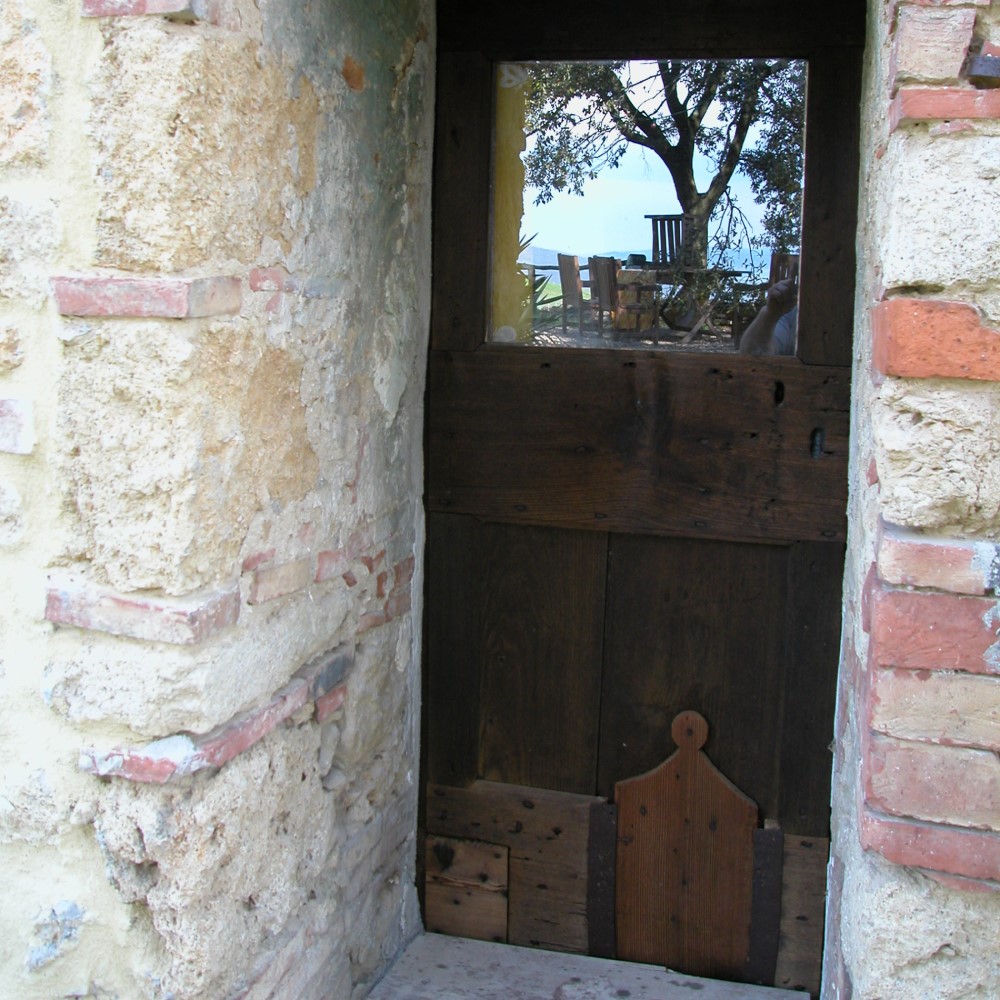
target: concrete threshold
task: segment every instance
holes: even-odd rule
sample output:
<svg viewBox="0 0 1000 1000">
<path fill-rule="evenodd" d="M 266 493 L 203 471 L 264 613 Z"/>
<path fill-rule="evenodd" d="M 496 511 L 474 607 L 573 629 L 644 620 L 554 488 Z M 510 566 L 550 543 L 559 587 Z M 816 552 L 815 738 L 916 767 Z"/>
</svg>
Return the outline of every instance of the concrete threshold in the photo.
<svg viewBox="0 0 1000 1000">
<path fill-rule="evenodd" d="M 370 994 L 368 1000 L 558 1000 L 749 1000 L 786 1000 L 793 991 L 686 976 L 655 966 L 426 933 L 416 937 Z"/>
</svg>

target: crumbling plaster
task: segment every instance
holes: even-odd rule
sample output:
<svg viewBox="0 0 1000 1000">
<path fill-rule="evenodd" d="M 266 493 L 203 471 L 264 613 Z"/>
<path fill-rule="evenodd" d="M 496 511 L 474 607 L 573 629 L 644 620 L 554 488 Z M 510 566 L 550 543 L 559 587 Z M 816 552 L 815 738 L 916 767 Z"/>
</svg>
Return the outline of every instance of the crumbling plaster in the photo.
<svg viewBox="0 0 1000 1000">
<path fill-rule="evenodd" d="M 30 425 L 0 459 L 0 569 L 15 585 L 0 612 L 0 754 L 5 762 L 0 787 L 0 992 L 21 997 L 76 996 L 150 998 L 361 996 L 419 924 L 414 880 L 418 752 L 423 368 L 429 315 L 429 216 L 434 23 L 430 0 L 386 4 L 217 0 L 199 6 L 209 19 L 150 16 L 81 16 L 84 4 L 10 0 L 0 11 L 0 79 L 4 84 L 0 172 L 0 393 Z M 161 785 L 100 778 L 79 769 L 84 754 L 207 733 L 267 704 L 302 665 L 333 651 L 349 666 L 336 702 L 310 701 L 224 764 Z M 46 622 L 45 588 L 65 576 L 143 604 L 234 590 L 240 607 L 236 622 L 187 645 Z M 59 274 L 238 279 L 239 309 L 201 318 L 57 315 L 49 283 Z"/>
</svg>

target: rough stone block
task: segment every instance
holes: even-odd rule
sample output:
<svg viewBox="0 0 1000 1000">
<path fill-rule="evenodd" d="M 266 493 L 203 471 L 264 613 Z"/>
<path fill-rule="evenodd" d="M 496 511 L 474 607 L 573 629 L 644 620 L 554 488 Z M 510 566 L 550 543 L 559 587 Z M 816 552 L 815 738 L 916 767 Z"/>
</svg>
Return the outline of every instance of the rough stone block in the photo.
<svg viewBox="0 0 1000 1000">
<path fill-rule="evenodd" d="M 905 6 L 899 9 L 890 66 L 890 79 L 893 92 L 904 82 L 929 83 L 941 83 L 958 80 L 971 41 L 976 19 L 975 11 L 966 8 L 948 9 Z"/>
<path fill-rule="evenodd" d="M 17 0 L 7 0 L 0 8 L 0 165 L 41 165 L 47 157 L 51 124 L 48 104 L 51 88 L 51 56 L 25 4 Z"/>
<path fill-rule="evenodd" d="M 899 669 L 876 669 L 870 678 L 868 724 L 874 732 L 906 740 L 986 749 L 1000 752 L 1000 680 L 988 676 L 946 672 L 930 672 Z"/>
<path fill-rule="evenodd" d="M 127 278 L 88 276 L 58 276 L 52 280 L 53 291 L 60 313 L 73 316 L 112 317 L 196 318 L 239 313 L 241 300 L 239 279 L 230 277 L 190 278 Z"/>
<path fill-rule="evenodd" d="M 17 198 L 1 195 L 0 200 L 0 297 L 20 302 L 32 307 L 43 307 L 49 290 L 49 279 L 52 269 L 52 256 L 61 238 L 61 226 L 53 203 L 46 199 Z"/>
<path fill-rule="evenodd" d="M 889 377 L 878 388 L 870 410 L 878 471 L 881 514 L 887 522 L 937 535 L 961 538 L 997 538 L 1000 531 L 1000 383 L 979 380 L 907 379 Z"/>
<path fill-rule="evenodd" d="M 311 561 L 308 557 L 291 562 L 257 569 L 254 573 L 254 577 L 248 602 L 252 604 L 260 604 L 303 589 L 309 585 L 313 577 Z"/>
<path fill-rule="evenodd" d="M 0 480 L 0 545 L 9 546 L 17 544 L 24 536 L 25 527 L 24 522 L 24 504 L 20 493 L 14 486 Z"/>
<path fill-rule="evenodd" d="M 1000 587 L 1000 545 L 992 542 L 968 541 L 927 536 L 881 522 L 877 542 L 877 565 L 880 578 L 893 585 L 928 588 L 976 596 L 994 592 Z"/>
<path fill-rule="evenodd" d="M 981 674 L 1000 674 L 1000 643 L 996 635 L 1000 620 L 1000 608 L 995 600 L 946 594 L 920 593 L 886 589 L 876 585 L 869 596 L 871 621 L 871 647 L 874 666 L 917 670 L 942 671 L 962 671 Z"/>
<path fill-rule="evenodd" d="M 27 455 L 33 451 L 36 443 L 33 403 L 29 400 L 19 399 L 0 399 L 0 451 L 14 454 Z"/>
<path fill-rule="evenodd" d="M 23 354 L 20 335 L 16 329 L 9 327 L 0 329 L 0 373 L 9 372 L 20 366 L 23 361 Z"/>
<path fill-rule="evenodd" d="M 115 168 L 98 173 L 98 263 L 104 267 L 172 272 L 235 260 L 250 266 L 264 238 L 288 247 L 301 201 L 316 184 L 316 134 L 323 117 L 309 75 L 303 74 L 291 88 L 277 63 L 249 32 L 171 31 L 155 18 L 112 19 L 106 30 L 102 61 L 91 78 L 93 109 L 90 119 L 98 158 Z"/>
<path fill-rule="evenodd" d="M 963 303 L 921 299 L 899 298 L 879 303 L 872 312 L 873 366 L 880 374 L 919 378 L 944 377 L 1000 381 L 1000 332 L 983 325 L 976 309 Z"/>
<path fill-rule="evenodd" d="M 96 584 L 67 575 L 55 574 L 50 578 L 44 618 L 54 624 L 79 627 L 147 641 L 189 645 L 202 642 L 236 622 L 239 614 L 239 592 L 236 586 L 223 590 L 206 592 L 181 598 L 152 597 L 147 594 L 121 594 Z"/>
</svg>

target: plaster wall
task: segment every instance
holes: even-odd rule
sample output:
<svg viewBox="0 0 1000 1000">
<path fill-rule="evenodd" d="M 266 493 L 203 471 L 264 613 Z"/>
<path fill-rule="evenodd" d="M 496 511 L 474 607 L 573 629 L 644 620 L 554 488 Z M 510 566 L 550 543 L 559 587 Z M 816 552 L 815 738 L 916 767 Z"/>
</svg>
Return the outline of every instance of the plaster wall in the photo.
<svg viewBox="0 0 1000 1000">
<path fill-rule="evenodd" d="M 434 21 L 431 0 L 316 2 L 209 0 L 205 3 L 8 0 L 0 9 L 0 562 L 6 598 L 0 608 L 0 872 L 0 993 L 20 997 L 289 997 L 362 995 L 419 925 L 414 883 L 418 751 L 423 370 L 429 317 L 430 189 Z"/>
<path fill-rule="evenodd" d="M 987 571 L 970 583 L 925 571 L 892 575 L 886 568 L 880 540 L 890 531 L 921 553 L 987 552 L 988 567 L 1000 532 L 1000 454 L 997 450 L 997 378 L 985 352 L 964 378 L 940 376 L 946 366 L 937 360 L 913 377 L 883 367 L 876 356 L 874 318 L 879 304 L 895 298 L 948 301 L 975 309 L 987 344 L 1000 328 L 997 211 L 1000 130 L 993 116 L 897 122 L 892 117 L 893 98 L 903 86 L 972 88 L 960 75 L 969 48 L 1000 38 L 1000 8 L 994 3 L 871 3 L 864 88 L 848 560 L 846 567 L 842 672 L 839 692 L 833 791 L 833 844 L 830 870 L 823 997 L 835 998 L 990 998 L 1000 994 L 1000 895 L 996 875 L 973 879 L 957 873 L 973 854 L 914 851 L 918 863 L 901 864 L 893 849 L 879 848 L 861 828 L 871 811 L 865 786 L 878 710 L 905 715 L 908 709 L 872 698 L 877 666 L 902 664 L 893 647 L 912 641 L 925 651 L 932 671 L 886 670 L 904 682 L 930 681 L 947 694 L 970 676 L 947 668 L 961 642 L 924 621 L 890 635 L 888 652 L 873 645 L 871 600 L 881 574 L 900 587 L 896 595 L 921 599 L 941 590 L 976 596 L 984 608 L 995 607 L 995 582 Z M 978 711 L 995 722 L 966 746 L 991 745 L 1000 699 L 988 655 L 973 665 L 977 704 L 958 708 L 941 695 L 925 721 L 905 732 L 900 747 L 926 749 L 947 765 L 962 754 L 942 732 Z M 944 822 L 990 846 L 996 830 L 995 794 L 970 771 L 959 766 L 936 775 L 930 768 L 921 775 L 921 794 L 946 810 L 962 796 L 978 806 L 974 816 L 956 807 Z M 939 816 L 913 807 L 876 818 L 887 829 L 903 828 L 909 846 L 925 834 L 952 835 Z M 913 28 L 943 44 L 935 53 L 928 44 L 911 45 Z M 990 773 L 997 767 L 995 751 L 979 757 Z"/>
</svg>

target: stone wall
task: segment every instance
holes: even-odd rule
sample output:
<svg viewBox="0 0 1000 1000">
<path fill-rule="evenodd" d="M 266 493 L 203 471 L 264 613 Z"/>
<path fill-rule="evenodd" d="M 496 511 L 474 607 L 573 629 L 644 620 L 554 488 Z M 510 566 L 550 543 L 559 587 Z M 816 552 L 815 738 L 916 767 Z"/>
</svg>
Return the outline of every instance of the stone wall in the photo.
<svg viewBox="0 0 1000 1000">
<path fill-rule="evenodd" d="M 180 998 L 361 996 L 419 924 L 414 883 L 418 753 L 423 375 L 429 313 L 430 185 L 434 26 L 431 0 L 293 3 L 288 0 L 8 0 L 0 9 L 0 567 L 7 584 L 0 616 L 0 871 L 0 979 L 5 995 Z"/>
<path fill-rule="evenodd" d="M 845 624 L 834 776 L 834 842 L 828 908 L 824 997 L 989 999 L 1000 994 L 1000 661 L 998 654 L 1000 539 L 1000 269 L 1000 183 L 1000 74 L 1000 6 L 987 0 L 870 3 L 860 217 L 849 556 L 845 582 Z"/>
</svg>

